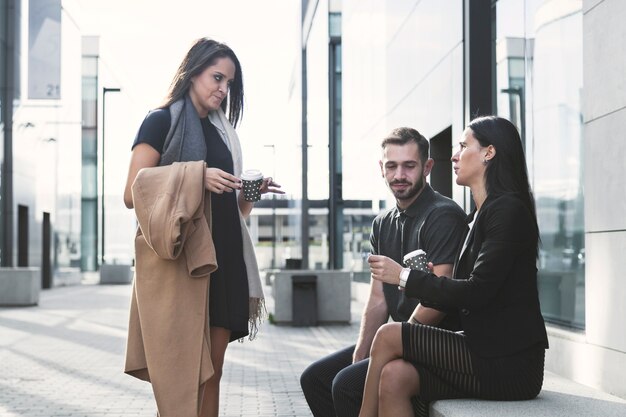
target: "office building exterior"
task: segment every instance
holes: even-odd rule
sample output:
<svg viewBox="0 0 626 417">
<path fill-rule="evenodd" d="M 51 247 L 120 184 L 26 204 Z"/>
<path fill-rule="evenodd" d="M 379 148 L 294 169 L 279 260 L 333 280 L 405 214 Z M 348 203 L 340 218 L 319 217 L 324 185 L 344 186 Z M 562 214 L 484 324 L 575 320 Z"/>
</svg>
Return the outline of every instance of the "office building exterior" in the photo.
<svg viewBox="0 0 626 417">
<path fill-rule="evenodd" d="M 58 272 L 60 280 L 81 281 L 76 265 L 80 254 L 78 245 L 80 234 L 80 149 L 81 115 L 80 61 L 74 61 L 74 53 L 80 56 L 81 36 L 79 29 L 72 21 L 62 17 L 61 1 L 34 1 L 4 0 L 0 4 L 2 42 L 0 47 L 2 82 L 0 93 L 2 120 L 0 132 L 2 173 L 1 181 L 2 213 L 0 259 L 3 266 L 14 267 L 40 267 L 42 272 L 42 287 L 47 288 L 54 284 L 54 274 Z"/>
<path fill-rule="evenodd" d="M 326 237 L 333 240 L 332 221 L 341 220 L 342 199 L 371 200 L 387 198 L 377 166 L 380 139 L 395 126 L 412 126 L 431 139 L 431 156 L 437 161 L 429 182 L 441 193 L 453 197 L 467 212 L 473 207 L 469 192 L 454 183 L 450 158 L 466 124 L 476 115 L 495 114 L 508 118 L 519 128 L 525 148 L 541 233 L 540 255 L 538 260 L 540 301 L 549 328 L 550 346 L 546 361 L 547 370 L 626 398 L 621 376 L 626 369 L 626 330 L 619 324 L 625 312 L 626 284 L 621 278 L 626 244 L 626 221 L 622 214 L 626 205 L 626 162 L 622 135 L 626 122 L 626 53 L 622 46 L 626 31 L 620 23 L 626 15 L 626 4 L 617 0 L 413 0 L 384 2 L 376 0 L 311 0 L 302 2 L 302 39 L 299 64 L 295 71 L 293 105 L 300 113 L 303 151 L 303 189 L 328 199 L 329 213 Z M 311 190 L 311 177 L 326 177 L 321 189 Z M 328 149 L 326 154 L 312 152 L 316 147 Z M 331 202 L 339 189 L 339 204 Z M 333 166 L 333 160 L 341 161 L 342 166 Z"/>
<path fill-rule="evenodd" d="M 301 140 L 302 159 L 285 164 L 288 174 L 301 177 L 301 188 L 293 190 L 293 200 L 263 199 L 250 220 L 262 268 L 283 267 L 290 258 L 307 268 L 351 270 L 366 281 L 369 226 L 375 214 L 391 203 L 378 169 L 380 139 L 392 128 L 404 125 L 415 127 L 431 140 L 431 154 L 437 165 L 429 180 L 435 189 L 455 199 L 468 212 L 472 207 L 468 190 L 455 185 L 449 158 L 465 126 L 476 114 L 497 114 L 513 121 L 523 137 L 543 241 L 538 261 L 541 304 L 549 329 L 551 347 L 546 357 L 548 370 L 626 398 L 621 376 L 626 370 L 626 332 L 620 322 L 625 314 L 626 283 L 621 277 L 626 246 L 626 179 L 625 141 L 621 137 L 626 125 L 626 54 L 624 50 L 626 3 L 616 0 L 302 0 L 301 40 L 291 80 L 289 114 L 284 114 L 285 127 Z M 97 41 L 85 39 L 72 13 L 72 1 L 51 0 L 0 0 L 0 262 L 2 266 L 37 266 L 42 268 L 42 285 L 54 283 L 52 274 L 95 269 L 103 257 L 102 187 L 97 157 L 103 134 L 99 121 L 107 78 L 98 62 Z M 41 53 L 41 40 L 56 38 L 58 48 Z M 52 7 L 38 17 L 29 6 L 34 2 Z M 273 146 L 274 164 L 281 151 Z M 130 224 L 117 229 L 133 232 Z"/>
<path fill-rule="evenodd" d="M 4 267 L 38 267 L 42 274 L 42 287 L 80 283 L 83 271 L 96 271 L 104 260 L 103 183 L 102 155 L 105 81 L 111 80 L 111 76 L 99 61 L 98 36 L 84 36 L 77 10 L 81 9 L 73 0 L 1 0 L 0 5 L 0 163 L 0 264 Z M 110 239 L 107 243 L 108 254 L 121 241 L 126 260 L 130 260 L 133 226 L 129 215 L 121 216 L 121 210 L 112 210 L 111 219 L 118 227 L 108 227 Z M 115 201 L 107 200 L 110 208 L 122 206 L 121 191 L 114 195 Z M 115 234 L 116 229 L 122 229 L 128 233 Z"/>
</svg>

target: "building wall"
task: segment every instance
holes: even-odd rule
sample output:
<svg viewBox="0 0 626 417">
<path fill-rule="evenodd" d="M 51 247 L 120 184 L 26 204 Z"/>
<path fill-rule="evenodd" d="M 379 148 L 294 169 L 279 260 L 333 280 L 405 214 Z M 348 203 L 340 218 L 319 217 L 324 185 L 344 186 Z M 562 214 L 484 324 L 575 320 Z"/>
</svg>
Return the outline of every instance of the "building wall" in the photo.
<svg viewBox="0 0 626 417">
<path fill-rule="evenodd" d="M 626 199 L 622 190 L 626 189 L 626 143 L 622 138 L 626 126 L 626 58 L 623 47 L 626 31 L 621 23 L 626 19 L 626 3 L 616 0 L 499 0 L 495 5 L 497 11 L 494 56 L 497 77 L 494 109 L 525 129 L 525 142 L 531 180 L 536 193 L 544 253 L 540 261 L 540 290 L 544 315 L 566 327 L 548 323 L 550 346 L 546 358 L 546 369 L 625 398 L 623 375 L 626 370 L 626 331 L 621 322 L 626 313 L 626 282 L 620 277 L 625 269 L 626 229 Z M 377 155 L 380 138 L 393 127 L 410 124 L 430 138 L 450 126 L 454 144 L 464 127 L 463 1 L 412 0 L 388 2 L 369 0 L 346 0 L 343 4 L 344 136 L 344 164 L 360 149 L 359 155 Z M 365 172 L 344 167 L 344 193 L 377 193 L 385 198 L 387 194 L 376 170 Z M 467 196 L 455 185 L 454 198 L 468 211 Z M 509 90 L 520 87 L 524 101 Z M 361 167 L 370 168 L 373 162 L 361 158 Z M 362 178 L 379 188 L 360 186 Z"/>
<path fill-rule="evenodd" d="M 4 200 L 5 196 L 4 191 L 4 167 L 5 125 L 4 116 L 6 106 L 6 102 L 8 102 L 6 80 L 6 70 L 7 56 L 6 58 L 8 44 L 7 39 L 8 13 L 7 6 L 7 0 L 0 0 L 0 92 L 0 199 L 3 199 L 0 202 L 0 265 L 4 265 L 3 259 L 4 255 L 4 232 L 5 222 L 4 218 L 5 214 Z"/>
<path fill-rule="evenodd" d="M 20 214 L 27 212 L 28 235 L 24 236 L 27 243 L 27 266 L 43 268 L 43 226 L 44 214 L 48 213 L 50 222 L 50 255 L 53 271 L 70 266 L 81 254 L 75 251 L 80 233 L 80 179 L 81 79 L 81 37 L 79 24 L 60 7 L 61 21 L 46 18 L 41 26 L 29 27 L 29 5 L 38 3 L 25 0 L 1 3 L 3 19 L 8 4 L 10 9 L 16 7 L 19 11 L 10 23 L 16 28 L 15 45 L 8 45 L 17 51 L 15 66 L 15 88 L 8 93 L 13 104 L 11 122 L 1 128 L 11 128 L 13 162 L 10 174 L 12 182 L 12 206 L 10 210 L 12 234 L 10 244 L 13 249 L 12 259 L 2 259 L 14 267 L 19 264 Z M 53 89 L 33 90 L 38 92 L 47 91 L 51 97 L 39 94 L 32 98 L 28 88 L 34 84 L 42 85 L 50 79 L 37 78 L 36 74 L 45 74 L 50 64 L 59 72 L 60 84 Z M 59 40 L 59 62 L 48 61 L 42 52 L 49 51 L 55 46 L 54 40 Z M 7 71 L 6 62 L 2 61 L 2 72 Z M 51 27 L 60 29 L 59 37 L 54 37 L 56 32 Z M 4 230 L 0 230 L 3 239 L 8 236 Z"/>
<path fill-rule="evenodd" d="M 626 386 L 623 382 L 623 375 L 626 370 L 626 333 L 622 319 L 626 314 L 626 282 L 623 278 L 626 262 L 623 254 L 626 249 L 626 199 L 623 194 L 626 187 L 626 142 L 623 137 L 626 126 L 626 56 L 623 46 L 626 30 L 622 23 L 626 18 L 626 3 L 618 0 L 585 0 L 583 4 L 583 88 L 582 94 L 584 129 L 583 153 L 584 157 L 586 276 L 586 326 L 584 334 L 576 335 L 552 331 L 548 363 L 552 370 L 626 398 Z"/>
<path fill-rule="evenodd" d="M 342 107 L 343 199 L 373 199 L 377 197 L 386 198 L 386 191 L 379 176 L 378 161 L 380 157 L 379 142 L 386 129 L 381 120 L 384 116 L 386 105 L 386 73 L 385 32 L 386 22 L 384 10 L 386 2 L 371 0 L 345 0 L 342 6 L 342 66 L 343 76 Z"/>
<path fill-rule="evenodd" d="M 402 126 L 414 127 L 427 137 L 431 137 L 451 126 L 453 138 L 461 135 L 463 123 L 463 2 L 454 0 L 395 1 L 390 2 L 346 0 L 343 6 L 343 68 L 344 74 L 343 97 L 344 103 L 343 132 L 344 198 L 365 199 L 372 194 L 372 188 L 361 186 L 364 180 L 369 184 L 375 184 L 376 196 L 389 200 L 389 194 L 381 180 L 377 162 L 380 158 L 380 141 L 391 129 Z M 462 190 L 458 189 L 460 201 L 462 205 Z M 367 168 L 362 170 L 352 169 L 356 166 Z"/>
<path fill-rule="evenodd" d="M 54 235 L 51 249 L 59 252 L 52 257 L 58 261 L 56 266 L 70 266 L 70 249 L 79 232 L 78 213 L 80 182 L 80 127 L 80 60 L 80 29 L 62 13 L 61 38 L 61 88 L 60 99 L 45 100 L 28 98 L 28 51 L 29 29 L 28 24 L 29 2 L 22 1 L 21 27 L 22 53 L 20 64 L 21 94 L 14 109 L 13 130 L 13 176 L 14 204 L 28 207 L 29 219 L 29 266 L 41 266 L 42 252 L 42 220 L 44 212 L 49 213 Z"/>
</svg>

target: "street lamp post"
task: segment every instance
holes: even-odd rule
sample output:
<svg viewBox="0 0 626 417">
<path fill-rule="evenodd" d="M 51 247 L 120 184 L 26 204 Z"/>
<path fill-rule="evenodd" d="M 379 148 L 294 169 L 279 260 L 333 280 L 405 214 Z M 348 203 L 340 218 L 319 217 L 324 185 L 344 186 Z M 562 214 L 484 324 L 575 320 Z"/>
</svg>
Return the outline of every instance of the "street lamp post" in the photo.
<svg viewBox="0 0 626 417">
<path fill-rule="evenodd" d="M 272 194 L 272 247 L 272 252 L 271 269 L 276 269 L 276 194 Z M 275 152 L 275 144 L 271 144 L 267 145 L 263 145 L 263 147 L 270 148 L 272 149 L 272 161 L 273 165 L 272 172 L 272 178 L 276 177 L 275 176 L 276 163 Z"/>
<path fill-rule="evenodd" d="M 102 188 L 101 211 L 101 256 L 100 265 L 103 265 L 105 261 L 105 129 L 106 121 L 105 117 L 106 105 L 106 94 L 109 93 L 121 92 L 121 88 L 111 88 L 103 87 L 102 92 L 103 92 L 102 97 L 102 175 L 101 180 Z"/>
</svg>

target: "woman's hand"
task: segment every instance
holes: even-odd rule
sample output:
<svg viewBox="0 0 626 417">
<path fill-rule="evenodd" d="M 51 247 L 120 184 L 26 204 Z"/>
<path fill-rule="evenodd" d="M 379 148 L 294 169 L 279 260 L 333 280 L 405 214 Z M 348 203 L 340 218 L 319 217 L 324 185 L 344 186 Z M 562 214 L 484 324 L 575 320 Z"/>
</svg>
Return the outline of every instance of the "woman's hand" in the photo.
<svg viewBox="0 0 626 417">
<path fill-rule="evenodd" d="M 271 193 L 280 194 L 285 194 L 285 192 L 281 190 L 280 191 L 281 186 L 273 181 L 272 177 L 267 177 L 265 178 L 264 178 L 262 183 L 260 187 L 260 190 L 261 194 Z"/>
<path fill-rule="evenodd" d="M 218 168 L 206 168 L 205 173 L 205 188 L 208 190 L 217 194 L 221 194 L 225 192 L 231 192 L 238 189 L 241 189 L 241 180 L 233 175 Z"/>
<path fill-rule="evenodd" d="M 377 255 L 369 255 L 368 260 L 372 276 L 376 280 L 395 285 L 399 285 L 399 279 L 402 266 L 390 258 L 385 256 Z"/>
</svg>

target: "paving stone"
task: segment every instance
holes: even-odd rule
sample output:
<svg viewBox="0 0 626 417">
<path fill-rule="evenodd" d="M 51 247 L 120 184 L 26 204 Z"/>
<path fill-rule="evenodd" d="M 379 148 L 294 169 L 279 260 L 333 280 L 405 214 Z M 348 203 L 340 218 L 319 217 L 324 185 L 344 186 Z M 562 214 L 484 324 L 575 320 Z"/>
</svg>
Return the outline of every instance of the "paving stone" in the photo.
<svg viewBox="0 0 626 417">
<path fill-rule="evenodd" d="M 0 417 L 154 417 L 156 409 L 150 384 L 123 374 L 125 348 L 131 285 L 106 285 L 84 284 L 79 286 L 60 287 L 42 291 L 38 307 L 0 308 Z M 227 349 L 221 389 L 220 415 L 226 417 L 307 417 L 311 415 L 299 385 L 300 373 L 313 361 L 356 340 L 359 327 L 358 319 L 362 306 L 352 304 L 353 321 L 352 325 L 334 325 L 314 327 L 277 326 L 264 322 L 255 341 L 232 342 Z M 267 300 L 268 311 L 272 312 L 273 300 L 269 296 Z M 265 288 L 265 295 L 271 295 L 271 288 Z"/>
</svg>

